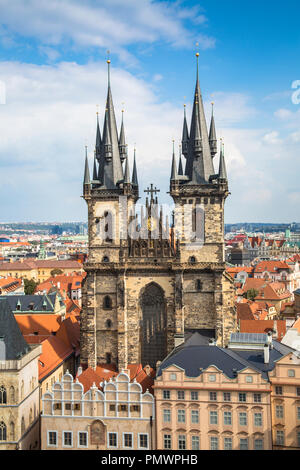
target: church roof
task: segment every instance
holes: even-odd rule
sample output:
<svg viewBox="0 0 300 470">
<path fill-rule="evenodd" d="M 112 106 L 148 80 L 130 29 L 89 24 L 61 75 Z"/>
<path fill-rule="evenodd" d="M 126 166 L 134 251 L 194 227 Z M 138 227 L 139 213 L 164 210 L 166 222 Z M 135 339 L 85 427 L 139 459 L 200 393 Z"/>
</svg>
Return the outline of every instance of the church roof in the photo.
<svg viewBox="0 0 300 470">
<path fill-rule="evenodd" d="M 0 297 L 0 337 L 1 341 L 5 346 L 5 357 L 0 359 L 9 360 L 14 360 L 19 359 L 23 356 L 31 349 L 25 340 L 15 319 L 13 312 L 10 305 L 5 297 Z"/>
</svg>

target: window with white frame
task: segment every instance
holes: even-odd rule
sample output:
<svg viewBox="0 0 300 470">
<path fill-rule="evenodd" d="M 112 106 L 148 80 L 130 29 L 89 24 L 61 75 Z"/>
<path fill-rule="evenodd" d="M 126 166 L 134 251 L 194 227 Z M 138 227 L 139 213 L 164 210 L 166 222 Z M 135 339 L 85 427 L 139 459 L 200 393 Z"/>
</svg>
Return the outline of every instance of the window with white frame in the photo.
<svg viewBox="0 0 300 470">
<path fill-rule="evenodd" d="M 248 450 L 248 438 L 240 438 L 240 450 Z"/>
<path fill-rule="evenodd" d="M 288 377 L 295 377 L 295 370 L 293 369 L 289 369 L 288 372 Z"/>
<path fill-rule="evenodd" d="M 177 391 L 177 399 L 180 400 L 184 400 L 185 398 L 185 392 L 181 390 Z"/>
<path fill-rule="evenodd" d="M 224 414 L 224 425 L 232 425 L 232 415 L 231 411 L 225 411 Z"/>
<path fill-rule="evenodd" d="M 116 448 L 118 444 L 118 440 L 117 437 L 118 437 L 117 433 L 111 432 L 109 432 L 108 435 L 108 444 L 109 448 Z"/>
<path fill-rule="evenodd" d="M 132 448 L 133 446 L 133 437 L 132 433 L 123 433 L 123 447 L 126 448 Z"/>
<path fill-rule="evenodd" d="M 238 396 L 239 396 L 239 402 L 245 402 L 247 401 L 247 397 L 246 393 L 241 392 Z"/>
<path fill-rule="evenodd" d="M 300 430 L 297 430 L 297 446 L 300 447 Z"/>
<path fill-rule="evenodd" d="M 170 399 L 170 391 L 168 390 L 163 390 L 163 399 Z"/>
<path fill-rule="evenodd" d="M 258 438 L 254 440 L 254 450 L 263 450 L 264 448 L 263 440 L 262 438 Z"/>
<path fill-rule="evenodd" d="M 246 376 L 246 383 L 253 383 L 253 377 L 251 376 Z"/>
<path fill-rule="evenodd" d="M 225 437 L 224 440 L 224 450 L 232 450 L 232 438 L 230 437 Z"/>
<path fill-rule="evenodd" d="M 186 436 L 184 435 L 178 435 L 178 449 L 181 450 L 186 450 Z"/>
<path fill-rule="evenodd" d="M 224 392 L 223 395 L 223 400 L 226 402 L 230 402 L 231 400 L 231 393 L 229 392 Z"/>
<path fill-rule="evenodd" d="M 297 420 L 300 420 L 300 408 L 298 405 L 297 410 Z"/>
<path fill-rule="evenodd" d="M 167 434 L 164 434 L 164 449 L 171 449 L 172 447 L 171 435 Z"/>
<path fill-rule="evenodd" d="M 191 438 L 191 444 L 192 450 L 199 450 L 200 448 L 200 440 L 199 436 L 195 435 L 192 435 Z"/>
<path fill-rule="evenodd" d="M 195 424 L 199 423 L 199 411 L 197 410 L 191 410 L 191 423 Z"/>
<path fill-rule="evenodd" d="M 218 450 L 219 444 L 219 442 L 218 437 L 212 436 L 210 438 L 210 450 Z"/>
<path fill-rule="evenodd" d="M 166 423 L 170 423 L 171 421 L 171 410 L 166 408 L 167 409 L 163 409 L 163 421 Z"/>
<path fill-rule="evenodd" d="M 261 403 L 262 399 L 261 398 L 261 394 L 259 393 L 254 393 L 253 398 L 254 398 L 254 402 L 257 403 Z"/>
<path fill-rule="evenodd" d="M 185 423 L 185 411 L 184 409 L 180 409 L 178 410 L 177 411 L 177 417 L 178 423 Z"/>
<path fill-rule="evenodd" d="M 193 401 L 197 401 L 198 399 L 198 391 L 191 391 L 191 400 Z"/>
<path fill-rule="evenodd" d="M 262 414 L 261 412 L 257 412 L 255 413 L 254 414 L 254 425 L 257 426 L 262 426 Z"/>
<path fill-rule="evenodd" d="M 57 446 L 57 432 L 55 431 L 48 431 L 48 446 Z"/>
<path fill-rule="evenodd" d="M 284 431 L 278 430 L 276 432 L 276 445 L 282 445 L 283 447 L 284 443 Z"/>
<path fill-rule="evenodd" d="M 148 449 L 148 434 L 139 434 L 139 448 L 142 449 Z"/>
<path fill-rule="evenodd" d="M 216 375 L 215 374 L 211 374 L 210 376 L 209 374 L 209 382 L 216 382 Z"/>
<path fill-rule="evenodd" d="M 78 434 L 78 446 L 81 447 L 87 447 L 88 445 L 88 433 L 83 431 L 80 431 Z"/>
<path fill-rule="evenodd" d="M 275 410 L 276 414 L 276 418 L 281 419 L 285 418 L 284 417 L 284 407 L 281 405 L 276 405 Z"/>
<path fill-rule="evenodd" d="M 63 434 L 63 446 L 68 447 L 72 447 L 72 432 L 70 431 L 64 431 Z"/>
<path fill-rule="evenodd" d="M 176 381 L 177 379 L 177 374 L 175 373 L 171 373 L 170 376 L 170 380 L 172 381 Z"/>
<path fill-rule="evenodd" d="M 239 422 L 240 426 L 247 426 L 247 413 L 245 412 L 240 412 L 239 415 Z"/>
<path fill-rule="evenodd" d="M 210 423 L 211 425 L 215 425 L 218 424 L 218 412 L 216 411 L 210 411 Z"/>
</svg>

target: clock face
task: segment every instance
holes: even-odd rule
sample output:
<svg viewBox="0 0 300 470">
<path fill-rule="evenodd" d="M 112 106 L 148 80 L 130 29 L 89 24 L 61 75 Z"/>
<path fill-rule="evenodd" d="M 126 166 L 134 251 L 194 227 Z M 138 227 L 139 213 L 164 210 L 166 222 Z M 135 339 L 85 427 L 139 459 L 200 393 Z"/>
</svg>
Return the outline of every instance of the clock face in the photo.
<svg viewBox="0 0 300 470">
<path fill-rule="evenodd" d="M 148 224 L 147 222 L 148 229 L 149 231 L 153 231 L 156 227 L 157 224 L 155 219 L 153 217 L 149 217 L 148 220 Z"/>
</svg>

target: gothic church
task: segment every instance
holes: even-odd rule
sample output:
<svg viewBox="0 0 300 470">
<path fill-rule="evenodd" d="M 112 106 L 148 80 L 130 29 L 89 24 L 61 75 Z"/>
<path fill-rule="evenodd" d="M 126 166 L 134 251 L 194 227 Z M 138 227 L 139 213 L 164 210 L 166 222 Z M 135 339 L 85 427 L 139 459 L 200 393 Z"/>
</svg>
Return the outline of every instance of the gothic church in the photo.
<svg viewBox="0 0 300 470">
<path fill-rule="evenodd" d="M 171 352 L 174 347 L 182 342 L 188 332 L 198 331 L 208 339 L 214 339 L 217 345 L 225 346 L 231 332 L 236 331 L 236 314 L 234 306 L 234 290 L 232 280 L 225 272 L 224 231 L 224 204 L 229 193 L 223 146 L 221 144 L 219 171 L 215 172 L 213 160 L 217 152 L 217 140 L 213 113 L 208 131 L 199 81 L 197 56 L 197 73 L 191 124 L 189 129 L 185 111 L 183 124 L 182 145 L 183 166 L 181 155 L 177 166 L 173 148 L 170 183 L 170 194 L 176 206 L 173 220 L 165 219 L 158 205 L 157 190 L 151 185 L 147 192 L 146 204 L 140 215 L 136 215 L 136 204 L 139 199 L 138 166 L 135 154 L 132 174 L 130 176 L 123 120 L 118 134 L 110 83 L 110 63 L 108 59 L 108 88 L 105 114 L 102 135 L 97 115 L 96 143 L 92 179 L 86 155 L 83 195 L 88 207 L 89 256 L 85 266 L 87 274 L 83 288 L 83 296 L 81 322 L 81 364 L 94 368 L 99 364 L 115 363 L 120 370 L 130 364 L 140 363 L 154 367 Z M 187 206 L 192 210 L 191 225 L 194 226 L 196 207 L 202 207 L 202 243 L 191 243 L 186 238 L 184 211 Z M 134 227 L 133 234 L 127 228 Z"/>
</svg>

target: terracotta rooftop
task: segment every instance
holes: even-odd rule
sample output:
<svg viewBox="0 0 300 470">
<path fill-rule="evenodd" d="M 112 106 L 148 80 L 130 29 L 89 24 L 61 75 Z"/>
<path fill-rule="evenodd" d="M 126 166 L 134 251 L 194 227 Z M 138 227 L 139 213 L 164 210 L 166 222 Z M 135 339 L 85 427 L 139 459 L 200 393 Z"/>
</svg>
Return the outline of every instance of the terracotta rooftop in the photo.
<svg viewBox="0 0 300 470">
<path fill-rule="evenodd" d="M 283 320 L 241 320 L 240 325 L 240 333 L 267 333 L 272 330 L 276 328 L 278 333 L 276 339 L 280 342 L 286 332 L 286 322 Z"/>
</svg>

